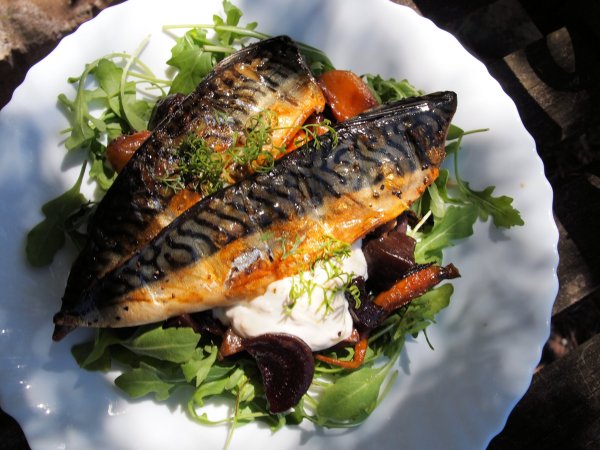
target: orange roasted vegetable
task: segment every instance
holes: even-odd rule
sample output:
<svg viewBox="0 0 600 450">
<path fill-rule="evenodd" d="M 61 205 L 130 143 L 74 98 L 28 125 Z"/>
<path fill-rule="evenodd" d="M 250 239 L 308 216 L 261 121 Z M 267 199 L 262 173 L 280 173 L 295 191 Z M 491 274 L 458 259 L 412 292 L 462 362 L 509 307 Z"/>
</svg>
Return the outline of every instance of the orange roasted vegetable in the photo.
<svg viewBox="0 0 600 450">
<path fill-rule="evenodd" d="M 361 366 L 364 361 L 367 352 L 368 346 L 368 341 L 367 337 L 363 337 L 360 341 L 355 344 L 354 353 L 353 359 L 348 361 L 329 357 L 324 355 L 319 354 L 315 355 L 315 358 L 323 362 L 340 367 L 347 369 L 356 369 Z"/>
<path fill-rule="evenodd" d="M 144 130 L 131 134 L 119 136 L 110 142 L 107 147 L 106 156 L 109 162 L 116 172 L 120 172 L 140 146 L 144 143 L 151 133 L 150 131 Z"/>
<path fill-rule="evenodd" d="M 443 280 L 455 278 L 460 276 L 457 268 L 454 265 L 450 264 L 445 267 L 434 265 L 430 265 L 422 267 L 403 278 L 388 290 L 383 292 L 376 296 L 374 303 L 389 313 L 403 306 L 415 298 L 424 294 Z"/>
<path fill-rule="evenodd" d="M 378 102 L 368 87 L 359 76 L 350 71 L 340 70 L 331 70 L 321 75 L 317 81 L 322 90 L 334 116 L 340 122 L 344 121 L 366 110 L 378 105 Z"/>
</svg>

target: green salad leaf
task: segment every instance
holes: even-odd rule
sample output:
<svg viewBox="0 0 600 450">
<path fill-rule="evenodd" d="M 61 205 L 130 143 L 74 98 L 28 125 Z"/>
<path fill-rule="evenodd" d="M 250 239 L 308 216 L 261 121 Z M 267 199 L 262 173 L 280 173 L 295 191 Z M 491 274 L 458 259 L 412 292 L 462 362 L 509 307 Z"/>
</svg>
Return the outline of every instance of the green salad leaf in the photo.
<svg viewBox="0 0 600 450">
<path fill-rule="evenodd" d="M 374 410 L 379 403 L 381 386 L 388 374 L 391 364 L 376 368 L 367 367 L 341 375 L 335 382 L 325 388 L 319 398 L 315 414 L 317 423 L 323 426 L 331 426 L 353 424 L 358 424 L 364 421 Z"/>
<path fill-rule="evenodd" d="M 173 57 L 166 62 L 179 70 L 172 82 L 170 93 L 176 92 L 186 94 L 192 92 L 204 77 L 210 73 L 218 62 L 244 44 L 251 38 L 258 37 L 252 32 L 256 27 L 257 23 L 250 23 L 242 27 L 238 27 L 240 19 L 243 15 L 242 11 L 227 0 L 223 4 L 225 15 L 224 19 L 217 15 L 213 15 L 213 24 L 205 27 L 201 26 L 194 27 L 177 40 L 171 52 Z M 213 37 L 208 37 L 209 27 L 214 30 Z"/>
<path fill-rule="evenodd" d="M 149 69 L 134 55 L 114 53 L 87 64 L 81 76 L 68 79 L 76 87 L 75 98 L 71 99 L 65 94 L 59 94 L 58 100 L 71 124 L 65 144 L 66 149 L 71 152 L 82 150 L 89 165 L 89 179 L 97 185 L 101 195 L 107 191 L 116 177 L 116 173 L 106 160 L 106 141 L 131 131 L 145 129 L 156 99 L 138 93 L 138 83 L 149 83 L 156 88 L 165 84 L 164 80 L 157 80 Z M 67 235 L 80 248 L 86 236 L 79 228 L 83 219 L 89 217 L 89 206 L 86 211 L 79 211 L 90 203 L 79 192 L 84 170 L 74 188 L 52 200 L 43 207 L 46 218 L 32 229 L 26 239 L 26 253 L 28 262 L 33 266 L 40 267 L 51 263 L 55 255 L 65 244 Z M 141 72 L 132 71 L 132 65 L 135 61 L 140 66 Z M 129 81 L 129 77 L 136 77 L 139 81 Z M 93 114 L 96 109 L 102 112 Z"/>
<path fill-rule="evenodd" d="M 441 218 L 435 218 L 433 227 L 427 232 L 422 234 L 419 239 L 415 250 L 415 260 L 422 263 L 427 262 L 434 262 L 441 263 L 442 259 L 442 250 L 452 245 L 456 241 L 467 237 L 473 234 L 473 225 L 477 219 L 478 211 L 476 207 L 472 205 L 466 205 L 462 207 L 454 206 L 449 206 Z"/>
<path fill-rule="evenodd" d="M 178 92 L 185 94 L 192 92 L 199 83 L 212 69 L 216 63 L 216 59 L 212 52 L 205 51 L 202 47 L 209 42 L 206 36 L 206 31 L 194 29 L 186 33 L 184 37 L 180 38 L 175 46 L 172 50 L 172 57 L 168 60 L 168 64 L 178 69 L 178 73 L 171 85 L 170 93 Z"/>
<path fill-rule="evenodd" d="M 380 103 L 384 103 L 399 100 L 410 97 L 422 95 L 424 92 L 417 89 L 406 80 L 397 81 L 395 78 L 385 79 L 379 75 L 365 74 L 362 78 Z"/>
<path fill-rule="evenodd" d="M 68 229 L 66 225 L 69 219 L 81 209 L 87 202 L 84 196 L 80 193 L 80 189 L 85 171 L 85 163 L 81 169 L 79 177 L 73 187 L 58 197 L 44 204 L 41 209 L 45 217 L 41 222 L 28 232 L 26 244 L 26 253 L 27 259 L 32 266 L 37 267 L 41 267 L 50 264 L 53 260 L 56 251 L 64 245 Z"/>
<path fill-rule="evenodd" d="M 164 372 L 160 370 L 155 366 L 141 362 L 140 366 L 125 372 L 115 379 L 115 384 L 132 398 L 137 398 L 145 396 L 153 393 L 155 398 L 158 402 L 169 398 L 173 389 L 176 385 L 176 382 L 170 379 L 170 374 Z"/>
<path fill-rule="evenodd" d="M 187 382 L 190 383 L 194 381 L 196 387 L 200 386 L 207 378 L 211 369 L 215 362 L 218 354 L 218 347 L 214 344 L 208 346 L 204 349 L 196 347 L 194 355 L 182 364 L 181 368 Z"/>
<path fill-rule="evenodd" d="M 257 23 L 253 22 L 240 26 L 240 20 L 243 15 L 242 11 L 228 0 L 223 0 L 223 7 L 225 14 L 225 18 L 214 15 L 212 24 L 183 25 L 172 25 L 163 27 L 164 30 L 172 30 L 180 28 L 191 28 L 182 37 L 178 38 L 171 52 L 171 58 L 166 62 L 178 70 L 177 74 L 171 84 L 170 93 L 176 92 L 186 94 L 192 92 L 201 80 L 212 71 L 215 65 L 225 57 L 245 46 L 252 40 L 262 40 L 272 36 L 256 31 Z M 304 43 L 298 43 L 299 48 L 313 71 L 317 76 L 321 72 L 335 68 L 330 60 L 322 51 Z"/>
<path fill-rule="evenodd" d="M 191 359 L 195 352 L 200 336 L 190 328 L 169 328 L 165 329 L 160 326 L 152 326 L 149 330 L 144 327 L 139 328 L 137 332 L 131 338 L 120 343 L 126 348 L 140 355 L 152 357 L 159 360 L 177 363 L 182 363 Z"/>
<path fill-rule="evenodd" d="M 458 192 L 455 199 L 461 201 L 466 204 L 471 204 L 477 207 L 480 219 L 485 222 L 491 216 L 496 227 L 503 228 L 509 228 L 513 226 L 523 226 L 524 222 L 521 217 L 519 211 L 512 206 L 513 199 L 507 196 L 494 197 L 492 194 L 495 189 L 495 186 L 489 186 L 480 191 L 471 189 L 470 184 L 461 177 L 459 171 L 458 154 L 463 137 L 469 134 L 477 133 L 485 130 L 475 130 L 467 132 L 458 129 L 455 130 L 456 138 L 449 153 L 453 155 L 454 159 L 454 176 L 456 180 L 458 188 Z"/>
</svg>

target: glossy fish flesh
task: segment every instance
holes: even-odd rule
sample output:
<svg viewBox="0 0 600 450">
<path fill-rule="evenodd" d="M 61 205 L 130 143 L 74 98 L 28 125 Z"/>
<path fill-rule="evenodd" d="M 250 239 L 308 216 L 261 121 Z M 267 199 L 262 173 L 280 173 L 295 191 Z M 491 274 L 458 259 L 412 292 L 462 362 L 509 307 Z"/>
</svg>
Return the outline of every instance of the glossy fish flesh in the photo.
<svg viewBox="0 0 600 450">
<path fill-rule="evenodd" d="M 129 259 L 84 290 L 77 303 L 60 311 L 53 320 L 60 326 L 122 327 L 157 322 L 177 315 L 233 304 L 263 293 L 268 283 L 307 269 L 322 254 L 323 240 L 328 236 L 344 242 L 353 242 L 404 212 L 437 176 L 445 154 L 444 147 L 447 131 L 456 107 L 456 95 L 451 92 L 442 92 L 379 107 L 337 126 L 337 146 L 329 133 L 283 157 L 270 172 L 251 176 L 196 203 Z M 296 242 L 293 253 L 284 256 L 282 242 Z"/>
<path fill-rule="evenodd" d="M 251 45 L 223 60 L 175 110 L 159 123 L 151 135 L 129 161 L 99 205 L 88 229 L 89 240 L 72 267 L 63 299 L 63 310 L 70 310 L 79 299 L 84 289 L 118 265 L 155 236 L 178 215 L 201 198 L 199 193 L 185 190 L 177 195 L 160 180 L 177 166 L 179 144 L 188 135 L 194 132 L 218 152 L 230 147 L 235 137 L 243 130 L 250 118 L 266 111 L 272 112 L 277 129 L 272 136 L 273 146 L 285 146 L 310 115 L 323 110 L 326 100 L 296 46 L 288 37 L 280 36 Z M 70 330 L 57 326 L 54 339 L 59 339 Z"/>
<path fill-rule="evenodd" d="M 281 158 L 270 172 L 251 176 L 196 203 L 129 259 L 84 291 L 76 304 L 55 315 L 55 324 L 71 326 L 119 327 L 156 322 L 174 316 L 232 304 L 250 299 L 263 292 L 272 281 L 306 270 L 323 254 L 323 241 L 328 237 L 351 243 L 404 212 L 437 177 L 445 152 L 444 146 L 448 128 L 456 107 L 456 95 L 451 92 L 442 92 L 382 106 L 336 126 L 338 140 L 336 146 L 330 133 Z"/>
</svg>

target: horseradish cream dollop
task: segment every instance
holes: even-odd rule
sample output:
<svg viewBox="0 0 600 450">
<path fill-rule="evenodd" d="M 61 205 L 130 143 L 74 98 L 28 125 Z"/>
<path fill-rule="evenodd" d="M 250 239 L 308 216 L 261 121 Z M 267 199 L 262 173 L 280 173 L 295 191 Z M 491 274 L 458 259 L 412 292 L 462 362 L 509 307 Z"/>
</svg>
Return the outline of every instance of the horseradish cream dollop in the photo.
<svg viewBox="0 0 600 450">
<path fill-rule="evenodd" d="M 314 351 L 322 350 L 331 347 L 349 337 L 352 333 L 353 323 L 343 287 L 350 279 L 360 276 L 367 278 L 367 264 L 359 241 L 353 245 L 348 256 L 332 258 L 326 262 L 318 262 L 313 270 L 279 280 L 270 284 L 264 294 L 249 301 L 225 308 L 214 309 L 214 315 L 226 325 L 230 326 L 237 335 L 248 338 L 267 333 L 285 333 L 293 335 L 301 339 Z"/>
</svg>

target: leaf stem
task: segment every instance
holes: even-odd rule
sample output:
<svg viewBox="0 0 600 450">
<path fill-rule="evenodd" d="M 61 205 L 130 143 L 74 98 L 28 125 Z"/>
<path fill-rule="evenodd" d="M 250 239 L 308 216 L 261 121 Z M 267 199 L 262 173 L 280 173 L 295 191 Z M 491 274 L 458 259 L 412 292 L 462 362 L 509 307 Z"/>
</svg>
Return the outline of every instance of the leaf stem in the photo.
<svg viewBox="0 0 600 450">
<path fill-rule="evenodd" d="M 193 28 L 208 29 L 212 29 L 216 31 L 227 31 L 234 32 L 241 35 L 249 37 L 253 37 L 259 39 L 265 39 L 270 37 L 269 35 L 245 28 L 229 25 L 201 24 L 182 24 L 180 25 L 167 25 L 163 26 L 163 31 L 166 31 L 174 29 L 189 29 Z"/>
<path fill-rule="evenodd" d="M 136 61 L 143 50 L 147 45 L 150 39 L 149 34 L 140 44 L 134 53 L 131 55 L 122 71 L 120 87 L 120 98 L 122 110 L 125 117 L 132 129 L 137 130 L 141 130 L 145 128 L 145 124 L 141 122 L 138 118 L 132 115 L 127 105 L 128 105 L 125 95 L 125 89 L 130 67 Z"/>
</svg>

